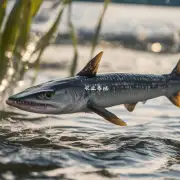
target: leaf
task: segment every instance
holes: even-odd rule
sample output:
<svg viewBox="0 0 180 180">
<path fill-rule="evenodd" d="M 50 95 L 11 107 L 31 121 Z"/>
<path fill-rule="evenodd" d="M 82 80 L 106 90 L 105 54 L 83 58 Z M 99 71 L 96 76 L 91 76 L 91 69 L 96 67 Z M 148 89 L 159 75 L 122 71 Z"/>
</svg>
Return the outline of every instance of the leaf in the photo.
<svg viewBox="0 0 180 180">
<path fill-rule="evenodd" d="M 31 0 L 32 4 L 32 16 L 34 17 L 38 11 L 43 1 L 44 0 Z"/>
<path fill-rule="evenodd" d="M 1 28 L 5 15 L 7 3 L 7 0 L 2 0 L 2 2 L 0 4 L 0 53 L 2 48 L 1 47 Z"/>
<path fill-rule="evenodd" d="M 0 58 L 0 81 L 1 81 L 5 73 L 7 68 L 6 67 L 8 63 L 7 56 L 6 58 L 6 53 L 12 53 L 15 47 L 16 40 L 17 40 L 20 28 L 21 14 L 23 8 L 26 1 L 20 0 L 16 0 L 15 4 L 8 17 L 5 26 L 4 30 L 1 37 L 1 41 Z"/>
<path fill-rule="evenodd" d="M 102 12 L 99 18 L 95 32 L 95 34 L 92 41 L 92 45 L 91 56 L 92 57 L 98 41 L 101 28 L 102 24 L 103 18 L 107 9 L 108 5 L 109 4 L 111 0 L 105 0 L 104 3 L 103 11 Z"/>
<path fill-rule="evenodd" d="M 32 50 L 27 48 L 29 41 L 31 26 L 34 13 L 34 8 L 37 2 L 38 1 L 30 0 L 26 0 L 22 12 L 22 17 L 23 17 L 20 24 L 20 33 L 15 47 L 14 54 L 17 60 L 14 64 L 14 70 L 20 73 L 16 73 L 14 77 L 14 81 L 19 81 L 24 75 L 26 71 L 25 66 L 26 68 L 27 62 L 23 60 L 26 60 L 24 59 L 29 57 L 32 52 Z M 38 8 L 35 9 L 38 10 Z M 37 11 L 36 12 L 37 14 Z"/>
<path fill-rule="evenodd" d="M 61 7 L 59 12 L 54 22 L 48 32 L 43 36 L 42 36 L 38 42 L 35 50 L 32 54 L 32 55 L 38 51 L 40 52 L 38 52 L 38 56 L 37 59 L 33 62 L 35 63 L 29 64 L 29 66 L 34 67 L 35 67 L 36 71 L 35 75 L 32 81 L 32 83 L 34 83 L 37 77 L 37 71 L 38 73 L 41 57 L 44 51 L 49 44 L 53 36 L 56 31 L 61 19 L 61 17 L 63 13 L 65 6 L 69 1 L 70 0 L 64 0 L 63 2 L 63 6 Z"/>
<path fill-rule="evenodd" d="M 32 86 L 34 84 L 37 78 L 39 69 L 40 67 L 40 60 L 43 53 L 44 49 L 40 50 L 40 51 L 37 58 L 36 62 L 33 67 L 34 67 L 35 73 L 32 79 L 31 84 Z"/>
<path fill-rule="evenodd" d="M 17 41 L 15 47 L 13 56 L 16 57 L 16 62 L 13 62 L 13 66 L 14 70 L 18 72 L 21 71 L 22 67 L 24 70 L 24 62 L 22 61 L 22 57 L 25 51 L 27 54 L 27 50 L 26 47 L 28 43 L 30 31 L 32 20 L 32 0 L 26 0 L 24 6 L 24 8 L 22 10 L 22 14 L 21 16 L 23 17 L 20 24 L 19 23 L 20 29 L 20 33 L 19 33 Z M 20 73 L 16 73 L 14 77 L 14 81 L 18 80 L 19 79 L 21 75 Z"/>
<path fill-rule="evenodd" d="M 7 4 L 7 0 L 2 0 L 2 2 L 0 2 L 0 29 L 1 31 L 1 27 L 5 14 Z"/>
<path fill-rule="evenodd" d="M 29 36 L 30 31 L 32 22 L 32 12 L 33 2 L 36 2 L 31 0 L 26 0 L 22 13 L 22 18 L 23 16 L 20 26 L 20 34 L 18 38 L 18 41 L 16 45 L 18 49 L 25 49 L 28 42 Z"/>
<path fill-rule="evenodd" d="M 37 44 L 35 51 L 34 50 L 33 54 L 39 50 L 42 49 L 46 48 L 49 44 L 51 39 L 52 39 L 53 36 L 59 24 L 61 17 L 63 13 L 65 5 L 64 7 L 65 4 L 66 6 L 67 0 L 64 0 L 63 5 L 63 6 L 60 10 L 54 22 L 49 30 L 46 34 L 41 37 Z"/>
<path fill-rule="evenodd" d="M 22 18 L 23 16 L 21 23 L 21 31 L 20 35 L 18 39 L 18 43 L 17 45 L 18 49 L 22 49 L 21 50 L 25 49 L 28 42 L 29 36 L 29 35 L 31 28 L 32 20 L 34 16 L 38 11 L 43 1 L 41 0 L 26 0 L 24 6 L 24 8 L 22 12 Z"/>
<path fill-rule="evenodd" d="M 61 1 L 59 0 L 54 0 L 54 1 L 51 6 L 50 8 L 51 10 L 55 9 L 60 5 Z"/>
<path fill-rule="evenodd" d="M 72 12 L 71 8 L 72 2 L 69 3 L 68 18 L 68 24 L 69 26 L 71 39 L 73 44 L 74 54 L 70 70 L 70 76 L 74 76 L 75 72 L 76 72 L 78 57 L 78 51 L 77 46 L 78 42 L 77 37 L 74 26 L 71 20 L 71 10 Z"/>
<path fill-rule="evenodd" d="M 22 17 L 25 17 L 22 20 L 21 35 L 21 39 L 20 46 L 25 48 L 26 44 L 27 46 L 27 40 L 28 42 L 29 35 L 31 28 L 32 20 L 33 18 L 37 13 L 43 1 L 44 0 L 26 0 L 25 6 L 24 8 Z"/>
<path fill-rule="evenodd" d="M 21 14 L 22 12 L 23 7 L 26 2 L 21 0 L 17 0 L 9 16 L 5 26 L 4 31 L 2 35 L 2 47 L 3 51 L 13 51 L 15 43 L 17 39 L 20 28 Z"/>
</svg>

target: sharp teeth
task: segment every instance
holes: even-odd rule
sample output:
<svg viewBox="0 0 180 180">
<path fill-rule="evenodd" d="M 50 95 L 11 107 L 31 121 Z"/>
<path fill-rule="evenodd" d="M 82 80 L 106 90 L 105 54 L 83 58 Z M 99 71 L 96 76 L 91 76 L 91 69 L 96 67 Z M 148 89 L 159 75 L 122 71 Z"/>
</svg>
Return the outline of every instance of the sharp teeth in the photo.
<svg viewBox="0 0 180 180">
<path fill-rule="evenodd" d="M 31 105 L 38 108 L 39 107 L 40 108 L 44 107 L 42 108 L 47 108 L 48 104 L 43 104 L 34 102 L 30 102 L 26 101 L 17 100 L 12 102 L 15 104 L 22 105 L 26 105 L 24 106 L 28 105 L 26 106 Z"/>
</svg>

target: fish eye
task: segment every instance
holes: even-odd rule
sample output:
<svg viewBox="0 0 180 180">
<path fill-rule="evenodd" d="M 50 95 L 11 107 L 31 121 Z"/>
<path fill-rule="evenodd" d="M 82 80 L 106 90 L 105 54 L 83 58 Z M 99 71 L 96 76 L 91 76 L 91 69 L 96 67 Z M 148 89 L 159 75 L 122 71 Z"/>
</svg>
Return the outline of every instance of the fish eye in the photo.
<svg viewBox="0 0 180 180">
<path fill-rule="evenodd" d="M 55 92 L 45 92 L 44 94 L 44 98 L 47 100 L 49 100 L 53 97 L 54 93 Z"/>
<path fill-rule="evenodd" d="M 44 92 L 42 93 L 38 95 L 37 94 L 37 99 L 44 100 L 44 99 L 47 100 L 53 99 L 52 98 L 54 94 L 54 92 Z"/>
</svg>

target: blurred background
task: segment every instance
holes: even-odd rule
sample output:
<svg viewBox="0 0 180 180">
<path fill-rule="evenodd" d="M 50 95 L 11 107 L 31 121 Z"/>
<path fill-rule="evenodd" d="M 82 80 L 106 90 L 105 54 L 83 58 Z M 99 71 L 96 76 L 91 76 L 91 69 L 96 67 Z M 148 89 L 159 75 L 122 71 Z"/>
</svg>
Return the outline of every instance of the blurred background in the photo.
<svg viewBox="0 0 180 180">
<path fill-rule="evenodd" d="M 40 115 L 21 111 L 5 105 L 5 101 L 8 96 L 31 86 L 51 80 L 75 75 L 95 55 L 100 51 L 104 52 L 98 73 L 119 72 L 153 74 L 159 74 L 170 73 L 179 59 L 180 45 L 180 0 L 106 0 L 102 1 L 92 0 L 77 1 L 67 0 L 0 0 L 0 120 L 0 179 L 93 179 L 164 179 L 168 180 L 179 179 L 180 175 L 179 140 L 180 134 L 179 127 L 179 110 L 170 103 L 166 98 L 162 97 L 148 101 L 144 104 L 139 103 L 134 112 L 129 114 L 122 105 L 109 109 L 127 122 L 128 126 L 120 128 L 110 124 L 97 115 L 81 113 L 69 115 L 53 116 Z"/>
</svg>

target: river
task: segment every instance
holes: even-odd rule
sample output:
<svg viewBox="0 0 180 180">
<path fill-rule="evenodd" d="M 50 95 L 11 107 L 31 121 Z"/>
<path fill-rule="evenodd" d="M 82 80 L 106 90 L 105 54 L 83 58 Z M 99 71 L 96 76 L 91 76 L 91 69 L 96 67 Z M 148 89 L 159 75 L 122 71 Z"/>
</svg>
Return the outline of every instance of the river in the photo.
<svg viewBox="0 0 180 180">
<path fill-rule="evenodd" d="M 9 180 L 18 179 L 66 179 L 71 180 L 75 179 L 80 180 L 92 179 L 101 180 L 101 179 L 146 180 L 154 179 L 159 180 L 171 180 L 180 179 L 180 110 L 176 107 L 165 97 L 161 97 L 155 99 L 149 100 L 144 104 L 139 103 L 132 113 L 128 112 L 123 105 L 117 106 L 109 109 L 129 125 L 126 127 L 119 127 L 109 123 L 97 115 L 90 113 L 79 113 L 75 114 L 51 116 L 28 113 L 6 106 L 5 110 L 0 112 L 1 122 L 0 127 L 0 179 L 5 179 Z M 103 49 L 104 53 L 98 73 L 118 72 L 139 73 L 152 73 L 157 74 L 170 73 L 176 64 L 179 58 L 179 54 L 166 52 L 158 54 L 151 51 L 146 51 L 131 49 L 126 47 L 109 45 L 105 43 L 101 43 L 96 50 L 96 54 Z M 68 68 L 71 62 L 73 54 L 72 46 L 68 44 L 53 45 L 47 49 L 43 56 L 44 61 L 37 79 L 36 84 L 44 82 L 53 79 L 63 78 L 68 75 Z M 108 12 L 114 17 L 118 12 L 123 20 L 127 20 L 125 16 L 129 15 L 130 22 L 138 22 L 143 19 L 149 19 L 153 23 L 153 19 L 162 23 L 164 19 L 174 24 L 177 22 L 176 29 L 177 31 L 180 17 L 178 8 L 157 7 L 118 5 L 111 5 L 106 15 L 108 17 Z M 88 62 L 90 54 L 90 45 L 78 45 L 79 57 L 77 72 Z M 82 5 L 87 8 L 86 13 L 91 13 L 90 9 L 93 9 L 92 17 L 95 17 L 95 10 L 103 4 L 91 4 L 77 3 L 75 4 L 79 9 Z M 22 89 L 29 86 L 28 81 L 32 76 L 33 72 L 29 72 L 26 77 Z M 90 25 L 86 20 L 87 30 L 92 22 L 90 19 Z M 115 18 L 112 18 L 115 27 Z M 157 18 L 158 10 L 161 12 Z M 130 8 L 131 13 L 126 12 Z M 35 23 L 35 28 L 39 28 Z"/>
</svg>

